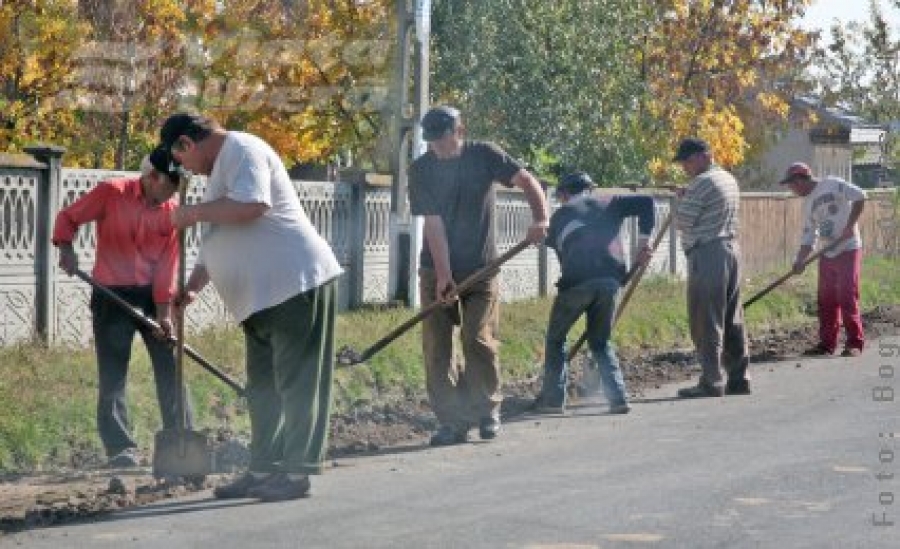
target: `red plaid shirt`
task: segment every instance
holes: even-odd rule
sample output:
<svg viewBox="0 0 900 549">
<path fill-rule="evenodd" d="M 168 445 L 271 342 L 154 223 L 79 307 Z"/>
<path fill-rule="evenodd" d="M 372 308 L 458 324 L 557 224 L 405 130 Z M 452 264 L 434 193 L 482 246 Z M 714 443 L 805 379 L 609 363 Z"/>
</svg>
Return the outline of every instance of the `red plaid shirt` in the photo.
<svg viewBox="0 0 900 549">
<path fill-rule="evenodd" d="M 122 178 L 103 182 L 57 215 L 52 240 L 55 245 L 72 242 L 80 225 L 93 221 L 97 222 L 97 248 L 93 276 L 99 283 L 109 286 L 153 286 L 154 302 L 169 303 L 177 291 L 178 242 L 177 233 L 170 220 L 170 212 L 177 206 L 174 197 L 159 206 L 146 202 L 139 178 Z"/>
</svg>

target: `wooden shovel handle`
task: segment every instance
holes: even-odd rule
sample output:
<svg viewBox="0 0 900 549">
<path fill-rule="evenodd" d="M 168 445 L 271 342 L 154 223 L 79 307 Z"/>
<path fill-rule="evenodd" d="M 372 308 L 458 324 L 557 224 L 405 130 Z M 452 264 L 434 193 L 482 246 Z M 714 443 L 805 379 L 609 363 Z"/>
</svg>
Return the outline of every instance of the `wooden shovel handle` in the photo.
<svg viewBox="0 0 900 549">
<path fill-rule="evenodd" d="M 786 273 L 760 291 L 743 303 L 745 309 L 760 299 L 795 275 L 792 269 Z M 843 239 L 838 239 L 813 254 L 804 261 L 803 266 L 804 268 L 816 261 L 824 254 L 834 249 L 845 240 Z"/>
<path fill-rule="evenodd" d="M 416 315 L 397 327 L 359 355 L 351 360 L 350 364 L 358 364 L 367 360 L 394 340 L 417 324 L 435 311 L 445 306 L 440 300 L 435 302 L 421 309 Z M 469 276 L 456 288 L 455 295 L 460 296 L 475 285 L 497 272 L 500 266 L 530 246 L 532 242 L 524 240 L 481 269 Z"/>
</svg>

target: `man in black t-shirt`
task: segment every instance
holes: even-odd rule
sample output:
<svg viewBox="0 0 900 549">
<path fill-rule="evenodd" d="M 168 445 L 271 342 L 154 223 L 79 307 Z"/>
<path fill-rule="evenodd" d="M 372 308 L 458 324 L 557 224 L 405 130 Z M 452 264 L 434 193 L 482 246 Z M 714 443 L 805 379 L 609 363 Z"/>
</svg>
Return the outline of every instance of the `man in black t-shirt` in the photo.
<svg viewBox="0 0 900 549">
<path fill-rule="evenodd" d="M 494 182 L 523 189 L 532 212 L 533 222 L 526 237 L 535 244 L 544 241 L 548 226 L 548 209 L 542 188 L 533 176 L 494 143 L 464 140 L 464 128 L 458 109 L 440 105 L 429 110 L 422 119 L 423 137 L 429 144 L 429 151 L 414 161 L 409 170 L 409 195 L 412 214 L 424 216 L 424 244 L 421 255 L 420 292 L 423 307 L 438 301 L 447 303 L 447 307 L 432 314 L 423 321 L 423 352 L 429 401 L 441 426 L 430 440 L 436 446 L 466 442 L 470 426 L 478 425 L 481 439 L 493 439 L 500 430 L 500 405 L 502 400 L 496 331 L 499 318 L 499 284 L 496 276 L 480 282 L 461 296 L 456 296 L 456 284 L 498 257 L 494 236 Z M 453 329 L 459 320 L 465 368 L 457 369 L 453 357 Z"/>
<path fill-rule="evenodd" d="M 558 293 L 552 306 L 545 345 L 545 360 L 542 390 L 533 407 L 533 411 L 544 413 L 560 413 L 564 411 L 567 379 L 566 341 L 569 330 L 582 314 L 586 315 L 587 341 L 596 363 L 611 413 L 624 414 L 630 411 L 623 378 L 610 337 L 616 305 L 616 297 L 626 273 L 626 268 L 619 234 L 622 223 L 627 217 L 638 216 L 639 240 L 638 263 L 647 264 L 652 255 L 648 242 L 655 223 L 654 199 L 647 196 L 619 196 L 602 198 L 591 196 L 592 180 L 586 173 L 576 172 L 562 178 L 555 193 L 563 205 L 553 214 L 546 244 L 556 251 L 561 268 L 561 277 L 557 283 Z"/>
</svg>

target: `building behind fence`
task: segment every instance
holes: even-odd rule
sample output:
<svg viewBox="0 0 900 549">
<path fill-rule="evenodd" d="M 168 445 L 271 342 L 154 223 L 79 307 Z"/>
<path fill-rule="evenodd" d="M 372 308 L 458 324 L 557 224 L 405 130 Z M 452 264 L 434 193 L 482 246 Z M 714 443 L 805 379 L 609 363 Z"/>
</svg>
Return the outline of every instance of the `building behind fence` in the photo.
<svg viewBox="0 0 900 549">
<path fill-rule="evenodd" d="M 53 146 L 29 148 L 28 155 L 0 155 L 0 346 L 37 337 L 56 343 L 85 345 L 90 339 L 89 286 L 60 272 L 50 237 L 56 213 L 107 178 L 135 173 L 61 168 L 62 150 Z M 361 178 L 352 182 L 294 182 L 301 201 L 313 224 L 330 243 L 345 271 L 339 290 L 341 310 L 354 309 L 368 303 L 388 303 L 389 262 L 391 193 L 388 187 L 371 185 Z M 790 262 L 796 250 L 800 232 L 800 201 L 783 194 L 755 193 L 742 196 L 742 248 L 748 273 L 769 271 Z M 531 247 L 503 266 L 500 289 L 505 302 L 551 294 L 560 270 L 553 253 L 542 247 Z M 897 211 L 892 191 L 870 192 L 870 202 L 860 223 L 868 253 L 897 256 L 898 246 Z M 532 218 L 526 201 L 520 191 L 498 188 L 496 242 L 501 253 L 514 246 L 524 236 Z M 189 311 L 188 320 L 192 329 L 229 322 L 228 315 L 211 285 L 207 287 Z M 649 272 L 682 274 L 686 265 L 673 228 L 669 229 L 654 257 Z M 81 228 L 74 244 L 82 269 L 89 271 L 93 264 L 96 236 L 92 225 Z M 188 268 L 195 262 L 199 246 L 199 232 L 191 228 L 187 236 Z M 655 195 L 659 225 L 672 208 L 671 195 Z M 625 248 L 632 253 L 638 226 L 636 220 L 622 228 Z M 199 178 L 192 183 L 187 200 L 195 203 L 202 194 L 203 180 Z"/>
</svg>

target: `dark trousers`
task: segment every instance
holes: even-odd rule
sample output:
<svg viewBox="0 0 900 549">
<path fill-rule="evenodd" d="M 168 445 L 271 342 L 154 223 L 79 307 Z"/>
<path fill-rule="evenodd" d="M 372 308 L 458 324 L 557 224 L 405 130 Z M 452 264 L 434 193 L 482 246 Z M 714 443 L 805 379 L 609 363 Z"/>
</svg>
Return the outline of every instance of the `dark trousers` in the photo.
<svg viewBox="0 0 900 549">
<path fill-rule="evenodd" d="M 738 248 L 729 240 L 715 240 L 693 248 L 687 256 L 688 262 L 687 302 L 690 332 L 702 371 L 700 383 L 720 388 L 723 384 L 723 367 L 729 383 L 740 384 L 746 380 L 746 371 L 749 363 L 747 343 L 744 325 L 744 316 L 740 293 L 740 279 L 741 273 Z"/>
<path fill-rule="evenodd" d="M 283 472 L 303 474 L 320 474 L 327 447 L 334 364 L 334 345 L 336 306 L 336 281 L 331 281 L 319 287 L 300 294 L 280 304 L 253 314 L 241 324 L 246 338 L 247 396 L 251 425 L 250 470 L 254 472 Z"/>
<path fill-rule="evenodd" d="M 99 387 L 97 410 L 98 431 L 107 455 L 112 456 L 127 448 L 136 448 L 137 444 L 131 435 L 126 398 L 126 383 L 135 332 L 139 332 L 145 344 L 153 368 L 158 402 L 160 407 L 164 429 L 177 427 L 180 423 L 177 413 L 178 389 L 175 378 L 175 360 L 173 350 L 166 342 L 156 338 L 150 331 L 140 325 L 119 305 L 94 290 L 91 299 L 92 322 L 95 348 L 98 363 Z M 149 317 L 154 318 L 156 313 L 152 295 L 152 288 L 148 287 L 115 287 L 109 288 Z M 185 398 L 187 425 L 192 425 L 190 406 Z"/>
</svg>

